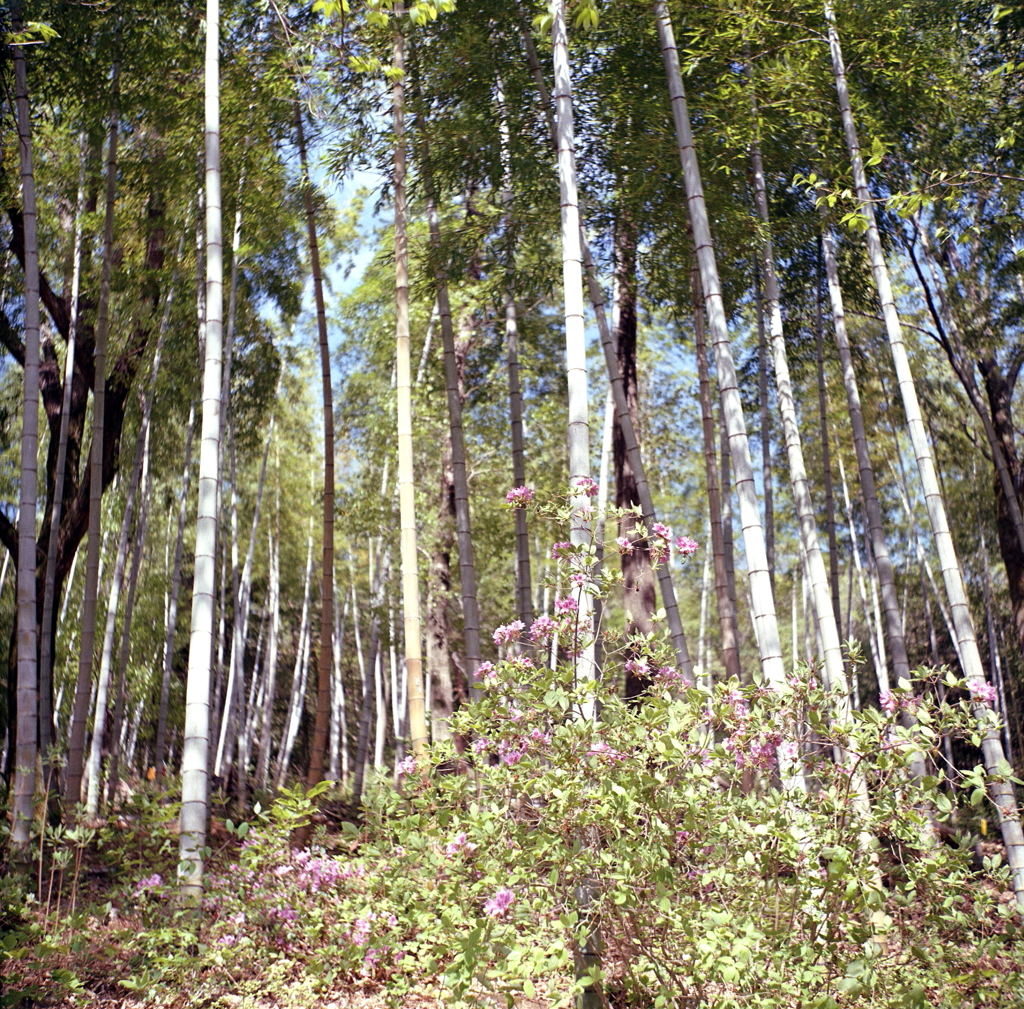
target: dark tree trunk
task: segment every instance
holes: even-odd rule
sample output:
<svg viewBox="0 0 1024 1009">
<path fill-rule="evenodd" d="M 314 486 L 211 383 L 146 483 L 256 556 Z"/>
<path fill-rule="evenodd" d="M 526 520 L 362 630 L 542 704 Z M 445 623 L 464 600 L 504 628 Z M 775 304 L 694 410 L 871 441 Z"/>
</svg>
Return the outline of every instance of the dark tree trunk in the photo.
<svg viewBox="0 0 1024 1009">
<path fill-rule="evenodd" d="M 631 420 L 635 429 L 638 425 L 637 354 L 637 236 L 635 227 L 628 214 L 622 213 L 615 222 L 615 300 L 613 322 L 618 362 Z M 619 535 L 634 541 L 632 553 L 621 554 L 627 636 L 650 633 L 654 629 L 653 618 L 657 608 L 655 577 L 646 540 L 635 538 L 636 515 L 628 514 L 619 519 Z M 613 455 L 615 478 L 615 505 L 620 508 L 639 508 L 640 502 L 635 475 L 629 461 L 621 428 L 616 424 L 613 433 Z M 633 672 L 626 672 L 625 695 L 628 699 L 637 696 L 650 685 L 650 680 Z"/>
</svg>

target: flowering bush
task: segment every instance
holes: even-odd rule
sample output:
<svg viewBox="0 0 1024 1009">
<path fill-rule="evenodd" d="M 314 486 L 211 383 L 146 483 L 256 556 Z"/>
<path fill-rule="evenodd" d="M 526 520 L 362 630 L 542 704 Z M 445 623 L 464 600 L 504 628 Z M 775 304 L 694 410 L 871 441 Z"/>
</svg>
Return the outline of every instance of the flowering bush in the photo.
<svg viewBox="0 0 1024 1009">
<path fill-rule="evenodd" d="M 780 688 L 730 682 L 709 689 L 685 686 L 666 645 L 650 635 L 608 648 L 600 674 L 580 660 L 594 632 L 579 621 L 582 597 L 604 592 L 612 576 L 598 573 L 592 545 L 559 542 L 553 551 L 562 573 L 584 576 L 528 629 L 513 619 L 493 632 L 505 658 L 481 664 L 476 675 L 479 698 L 463 706 L 450 721 L 462 752 L 447 741 L 401 763 L 396 778 L 369 789 L 363 826 L 347 825 L 337 844 L 292 851 L 294 828 L 308 822 L 316 792 L 287 791 L 246 833 L 236 861 L 208 881 L 204 959 L 233 975 L 242 967 L 264 976 L 299 965 L 309 983 L 379 985 L 396 1005 L 416 984 L 441 982 L 456 1006 L 497 994 L 509 1001 L 545 995 L 560 1006 L 593 982 L 619 1005 L 811 1008 L 1017 1005 L 1024 954 L 1007 888 L 1008 870 L 995 855 L 976 873 L 969 834 L 956 832 L 958 808 L 986 802 L 980 767 L 957 783 L 944 782 L 939 751 L 943 734 L 978 738 L 971 693 L 951 673 L 943 676 L 945 702 L 937 701 L 936 673 L 900 682 L 877 709 L 850 712 L 805 669 Z M 618 666 L 652 683 L 637 706 L 617 696 Z M 140 879 L 136 899 L 151 901 L 160 881 Z M 947 825 L 954 844 L 937 844 L 934 825 Z M 678 554 L 692 553 L 693 541 L 675 542 Z M 923 757 L 932 771 L 914 777 Z M 667 548 L 670 532 L 652 528 Z"/>
</svg>

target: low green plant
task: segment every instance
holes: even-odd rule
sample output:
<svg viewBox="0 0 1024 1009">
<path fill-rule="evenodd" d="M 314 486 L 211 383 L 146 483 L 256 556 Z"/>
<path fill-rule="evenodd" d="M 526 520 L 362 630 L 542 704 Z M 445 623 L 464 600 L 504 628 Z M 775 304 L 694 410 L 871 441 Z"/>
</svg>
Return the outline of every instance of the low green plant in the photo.
<svg viewBox="0 0 1024 1009">
<path fill-rule="evenodd" d="M 208 977 L 300 978 L 309 997 L 336 986 L 377 985 L 395 1005 L 416 985 L 441 984 L 453 1005 L 471 1004 L 489 992 L 511 1004 L 524 995 L 563 1005 L 591 984 L 625 1004 L 681 1007 L 985 1007 L 1019 1005 L 1024 949 L 1005 864 L 991 854 L 980 872 L 972 863 L 973 838 L 954 829 L 961 809 L 986 804 L 984 772 L 979 766 L 953 784 L 942 779 L 939 746 L 944 734 L 972 739 L 978 732 L 966 686 L 951 674 L 921 671 L 882 698 L 882 708 L 852 711 L 806 667 L 780 685 L 724 683 L 709 689 L 685 684 L 658 635 L 621 642 L 607 635 L 602 674 L 586 675 L 591 634 L 578 618 L 581 593 L 605 592 L 616 576 L 596 576 L 593 547 L 558 543 L 554 551 L 562 584 L 574 587 L 528 629 L 514 620 L 494 632 L 505 657 L 478 670 L 479 698 L 463 706 L 451 721 L 455 738 L 399 765 L 396 785 L 384 779 L 368 792 L 364 823 L 298 851 L 290 846 L 298 828 L 308 825 L 318 792 L 294 788 L 249 823 L 228 826 L 240 842 L 236 859 L 208 877 L 202 926 L 190 939 L 198 956 L 187 962 L 170 922 L 172 902 L 162 880 L 142 879 L 134 895 L 155 926 L 139 940 L 139 972 L 125 984 L 140 989 L 201 964 Z M 651 685 L 639 703 L 622 701 L 616 687 L 624 664 Z M 669 562 L 669 530 L 640 528 L 661 564 Z M 548 513 L 564 522 L 570 510 L 557 504 Z M 921 758 L 933 772 L 916 777 Z"/>
</svg>

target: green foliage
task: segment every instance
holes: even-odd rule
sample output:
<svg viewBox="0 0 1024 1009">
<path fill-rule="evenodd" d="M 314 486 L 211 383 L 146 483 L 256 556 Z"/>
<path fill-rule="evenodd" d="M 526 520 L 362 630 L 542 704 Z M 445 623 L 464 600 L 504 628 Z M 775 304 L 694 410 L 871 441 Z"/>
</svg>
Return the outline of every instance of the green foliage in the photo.
<svg viewBox="0 0 1024 1009">
<path fill-rule="evenodd" d="M 1009 871 L 996 856 L 973 868 L 971 836 L 955 827 L 966 803 L 984 800 L 984 771 L 978 767 L 953 789 L 938 770 L 916 780 L 911 769 L 922 756 L 935 769 L 942 735 L 968 736 L 977 730 L 963 683 L 947 674 L 940 703 L 935 675 L 923 672 L 900 684 L 882 708 L 847 713 L 806 667 L 779 689 L 727 682 L 710 690 L 683 685 L 658 638 L 630 641 L 629 655 L 654 682 L 639 705 L 624 702 L 613 687 L 622 658 L 607 641 L 605 670 L 596 681 L 581 675 L 578 661 L 590 639 L 577 625 L 571 592 L 530 630 L 512 622 L 495 630 L 505 657 L 480 668 L 480 696 L 452 719 L 460 751 L 447 742 L 399 766 L 397 784 L 384 781 L 371 794 L 363 826 L 347 823 L 333 842 L 321 830 L 310 848 L 291 847 L 330 784 L 284 791 L 273 806 L 227 831 L 241 842 L 231 860 L 208 876 L 201 925 L 174 906 L 158 877 L 140 880 L 131 896 L 149 925 L 132 938 L 133 970 L 124 987 L 153 993 L 201 969 L 207 979 L 188 1004 L 210 997 L 218 978 L 258 978 L 286 998 L 288 979 L 301 969 L 301 1005 L 336 986 L 378 986 L 393 1005 L 430 978 L 444 986 L 452 1005 L 475 1004 L 482 996 L 544 998 L 560 1006 L 592 980 L 629 1004 L 788 1007 L 1012 1006 L 1023 980 L 1024 948 L 1007 888 Z M 555 545 L 563 585 L 589 566 L 591 547 Z M 574 980 L 573 960 L 586 943 L 603 947 L 603 961 Z M 554 636 L 562 659 L 552 667 L 543 659 Z M 565 520 L 571 507 L 554 503 L 540 510 Z M 596 700 L 600 720 L 580 716 Z M 948 827 L 953 844 L 939 842 L 937 830 Z"/>
</svg>

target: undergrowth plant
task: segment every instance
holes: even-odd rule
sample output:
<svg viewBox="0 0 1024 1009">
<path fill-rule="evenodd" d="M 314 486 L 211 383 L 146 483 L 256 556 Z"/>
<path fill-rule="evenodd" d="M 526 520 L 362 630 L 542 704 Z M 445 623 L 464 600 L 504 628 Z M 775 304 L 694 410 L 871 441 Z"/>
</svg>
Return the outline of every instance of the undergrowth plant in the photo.
<svg viewBox="0 0 1024 1009">
<path fill-rule="evenodd" d="M 781 688 L 732 681 L 708 688 L 686 683 L 658 635 L 624 641 L 604 630 L 604 666 L 594 680 L 578 680 L 573 659 L 595 631 L 578 623 L 579 593 L 607 593 L 617 575 L 598 569 L 595 548 L 559 542 L 553 548 L 563 595 L 529 628 L 514 620 L 493 632 L 501 658 L 478 669 L 479 696 L 452 717 L 453 740 L 400 763 L 396 780 L 378 779 L 365 802 L 363 820 L 330 837 L 319 827 L 309 848 L 292 846 L 328 785 L 284 790 L 270 808 L 235 826 L 231 858 L 207 878 L 201 921 L 178 905 L 163 875 L 142 870 L 163 852 L 155 830 L 124 840 L 118 857 L 141 869 L 122 901 L 135 922 L 126 987 L 152 999 L 173 986 L 199 1005 L 224 988 L 251 1000 L 286 990 L 288 1005 L 317 1005 L 324 991 L 353 986 L 376 988 L 395 1006 L 414 988 L 440 986 L 450 1004 L 467 1005 L 496 994 L 510 1005 L 523 996 L 563 1006 L 592 984 L 606 1003 L 668 1007 L 1007 1007 L 1019 1004 L 1024 956 L 1019 919 L 1007 889 L 1008 871 L 997 854 L 976 865 L 972 835 L 958 826 L 987 801 L 982 767 L 951 781 L 941 772 L 943 735 L 979 741 L 968 689 L 948 671 L 920 671 L 883 698 L 882 708 L 851 711 L 804 666 Z M 667 527 L 639 528 L 657 563 L 669 563 L 673 540 Z M 639 701 L 624 701 L 618 690 L 624 665 L 651 685 Z M 513 501 L 565 524 L 569 510 L 520 495 Z M 696 545 L 680 536 L 674 552 L 687 557 Z M 619 539 L 611 549 L 632 550 L 636 541 Z M 578 964 L 584 946 L 601 954 Z M 599 718 L 581 717 L 596 702 Z"/>
</svg>

